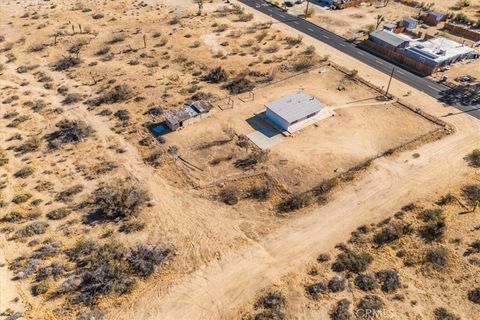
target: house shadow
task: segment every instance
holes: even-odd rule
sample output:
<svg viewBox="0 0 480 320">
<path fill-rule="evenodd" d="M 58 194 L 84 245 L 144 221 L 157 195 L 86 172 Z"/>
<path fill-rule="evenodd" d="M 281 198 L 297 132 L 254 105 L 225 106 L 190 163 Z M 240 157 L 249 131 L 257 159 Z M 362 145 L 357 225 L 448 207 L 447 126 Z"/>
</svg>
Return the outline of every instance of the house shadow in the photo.
<svg viewBox="0 0 480 320">
<path fill-rule="evenodd" d="M 246 120 L 247 123 L 255 130 L 261 133 L 267 137 L 270 138 L 281 134 L 281 132 L 276 129 L 273 125 L 266 120 L 265 116 L 265 112 L 264 112 L 257 114 L 247 119 Z"/>
</svg>

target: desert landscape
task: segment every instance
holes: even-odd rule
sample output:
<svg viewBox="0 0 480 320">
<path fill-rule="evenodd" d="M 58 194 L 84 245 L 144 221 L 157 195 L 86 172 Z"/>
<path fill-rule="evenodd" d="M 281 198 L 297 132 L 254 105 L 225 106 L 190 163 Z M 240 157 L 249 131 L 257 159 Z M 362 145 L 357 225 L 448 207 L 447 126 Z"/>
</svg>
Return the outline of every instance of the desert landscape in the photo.
<svg viewBox="0 0 480 320">
<path fill-rule="evenodd" d="M 480 120 L 362 63 L 237 1 L 53 1 L 4 1 L 0 4 L 0 319 L 342 319 L 367 318 L 396 319 L 474 319 L 480 312 L 480 281 L 478 207 L 480 199 Z M 353 21 L 351 25 L 332 24 L 335 33 L 346 35 L 371 23 L 365 16 L 376 14 L 373 7 L 362 6 L 338 11 L 337 21 Z M 285 128 L 271 118 L 270 110 L 285 111 L 299 93 L 308 97 L 290 116 L 298 117 Z M 380 14 L 400 18 L 416 9 L 393 1 Z M 474 18 L 476 3 L 466 10 Z M 332 19 L 316 15 L 319 23 Z M 308 103 L 307 113 L 298 115 Z"/>
</svg>

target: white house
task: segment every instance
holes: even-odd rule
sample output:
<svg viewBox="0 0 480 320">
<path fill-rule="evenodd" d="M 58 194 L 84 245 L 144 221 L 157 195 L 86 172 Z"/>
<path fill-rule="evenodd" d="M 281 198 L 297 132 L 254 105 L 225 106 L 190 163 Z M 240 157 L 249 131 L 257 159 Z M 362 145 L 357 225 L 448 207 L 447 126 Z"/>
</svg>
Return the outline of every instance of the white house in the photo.
<svg viewBox="0 0 480 320">
<path fill-rule="evenodd" d="M 314 97 L 303 92 L 297 92 L 271 102 L 266 105 L 265 117 L 279 129 L 291 133 L 335 114 Z"/>
</svg>

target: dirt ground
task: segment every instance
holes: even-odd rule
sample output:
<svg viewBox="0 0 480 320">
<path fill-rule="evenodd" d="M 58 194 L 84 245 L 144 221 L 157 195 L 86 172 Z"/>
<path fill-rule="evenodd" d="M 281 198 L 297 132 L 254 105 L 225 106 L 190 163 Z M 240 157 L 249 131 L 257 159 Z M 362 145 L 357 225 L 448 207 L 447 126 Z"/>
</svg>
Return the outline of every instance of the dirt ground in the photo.
<svg viewBox="0 0 480 320">
<path fill-rule="evenodd" d="M 200 91 L 222 96 L 226 92 L 217 85 L 199 81 L 196 71 L 203 73 L 211 67 L 222 65 L 232 77 L 248 67 L 257 71 L 252 78 L 257 84 L 274 73 L 279 79 L 292 74 L 287 68 L 311 42 L 307 39 L 295 46 L 286 45 L 285 34 L 296 37 L 292 31 L 273 27 L 256 50 L 254 40 L 263 33 L 260 25 L 252 34 L 249 26 L 265 19 L 257 13 L 253 21 L 237 21 L 237 14 L 214 13 L 222 3 L 205 4 L 205 16 L 196 17 L 196 7 L 187 2 L 171 2 L 175 7 L 162 5 L 157 8 L 129 1 L 98 3 L 24 1 L 20 3 L 7 2 L 0 13 L 1 46 L 0 111 L 0 139 L 10 162 L 1 168 L 1 216 L 14 211 L 30 214 L 35 221 L 48 223 L 47 231 L 28 240 L 15 241 L 7 240 L 28 222 L 2 223 L 1 247 L 7 263 L 22 255 L 30 255 L 42 242 L 54 238 L 68 248 L 77 240 L 87 237 L 102 242 L 105 233 L 129 247 L 142 243 L 172 246 L 176 256 L 148 280 L 141 281 L 131 295 L 112 297 L 101 302 L 100 307 L 110 312 L 109 318 L 157 319 L 160 313 L 165 319 L 221 317 L 231 304 L 233 314 L 249 299 L 283 275 L 303 267 L 303 260 L 319 249 L 317 243 L 325 243 L 325 248 L 342 239 L 356 225 L 383 218 L 387 209 L 398 207 L 404 196 L 422 184 L 418 197 L 435 193 L 439 179 L 446 185 L 455 185 L 464 173 L 462 157 L 478 144 L 478 125 L 465 115 L 448 118 L 457 131 L 454 135 L 396 156 L 378 160 L 362 179 L 340 191 L 327 207 L 315 208 L 296 218 L 278 217 L 268 205 L 249 202 L 235 208 L 199 196 L 198 191 L 171 184 L 172 179 L 144 162 L 144 156 L 160 145 L 142 146 L 138 142 L 149 134 L 143 125 L 160 120 L 146 113 L 152 106 L 160 106 L 166 110 L 177 106 Z M 151 202 L 138 218 L 146 227 L 140 232 L 126 234 L 119 231 L 116 224 L 89 225 L 82 222 L 85 214 L 80 207 L 101 182 L 113 182 L 128 177 L 151 194 Z M 370 125 L 362 127 L 364 156 L 430 129 L 423 121 L 392 105 L 373 105 L 339 109 L 337 113 L 350 124 L 360 126 L 360 118 Z M 8 287 L 13 300 L 15 289 L 25 304 L 29 318 L 72 319 L 76 310 L 61 308 L 63 301 L 33 297 L 30 292 L 33 279 L 9 282 Z M 62 119 L 82 120 L 94 130 L 94 134 L 84 141 L 53 151 L 48 149 L 44 137 L 56 129 L 55 124 Z M 97 96 L 122 83 L 128 83 L 135 94 L 128 100 L 92 108 L 80 102 Z M 48 220 L 45 213 L 65 205 L 55 197 L 58 193 L 77 183 L 84 187 L 67 205 L 75 209 L 67 220 L 57 221 Z M 81 65 L 60 72 L 52 70 L 57 60 L 75 45 L 80 45 Z M 451 111 L 415 91 L 408 99 L 439 117 Z M 335 59 L 381 86 L 385 79 L 364 66 L 352 64 L 343 55 L 335 55 Z M 257 100 L 246 108 L 245 115 L 252 113 L 282 90 L 260 93 Z M 27 140 L 40 137 L 40 149 L 21 155 L 13 149 Z M 337 101 L 324 96 L 325 103 L 349 103 L 365 92 L 354 87 Z M 83 96 L 79 101 L 65 105 L 61 87 Z M 398 137 L 380 135 L 388 126 L 375 123 L 377 117 L 397 128 Z M 124 109 L 129 110 L 129 123 L 123 123 L 115 115 L 101 112 L 107 109 L 114 112 Z M 13 174 L 25 166 L 34 167 L 33 175 L 17 179 Z M 392 92 L 400 95 L 412 89 L 393 81 Z M 22 204 L 12 203 L 13 197 L 28 192 L 32 197 Z M 45 103 L 42 110 L 33 110 L 28 102 L 42 99 Z M 339 226 L 328 230 L 318 221 L 333 221 Z M 97 169 L 110 161 L 116 166 L 103 173 Z M 409 118 L 416 126 L 406 126 L 394 116 Z M 331 54 L 328 48 L 315 44 L 319 55 Z M 312 127 L 291 139 L 297 139 L 318 129 Z M 124 35 L 126 39 L 111 44 L 113 35 Z M 21 302 L 9 302 L 13 309 L 22 310 Z M 107 45 L 111 53 L 96 54 Z M 32 50 L 36 44 L 47 44 L 39 51 Z M 147 35 L 147 49 L 143 49 L 143 34 Z M 340 218 L 330 212 L 346 212 Z M 327 86 L 329 97 L 336 89 Z M 277 44 L 276 52 L 270 53 L 272 44 Z M 300 88 L 299 83 L 282 88 Z M 228 30 L 217 29 L 225 22 Z M 238 130 L 248 131 L 244 123 Z M 243 41 L 251 43 L 244 50 Z M 421 157 L 411 157 L 415 151 Z M 219 45 L 225 52 L 218 53 Z M 215 132 L 222 133 L 220 125 Z"/>
<path fill-rule="evenodd" d="M 463 319 L 475 319 L 480 307 L 467 300 L 468 292 L 480 284 L 478 256 L 474 254 L 465 254 L 469 245 L 479 238 L 479 228 L 471 228 L 478 223 L 474 212 L 458 214 L 467 210 L 455 202 L 441 206 L 432 202 L 436 198 L 428 198 L 415 202 L 415 210 L 392 216 L 388 221 L 393 224 L 405 222 L 417 229 L 421 228 L 422 222 L 421 217 L 424 209 L 443 210 L 446 220 L 447 229 L 444 238 L 438 242 L 428 243 L 420 239 L 417 234 L 413 233 L 389 244 L 380 247 L 372 242 L 372 237 L 381 230 L 382 223 L 366 225 L 366 234 L 361 233 L 363 229 L 352 230 L 352 237 L 344 243 L 349 249 L 358 252 L 367 252 L 373 256 L 373 262 L 363 274 L 373 274 L 381 270 L 396 270 L 400 279 L 400 288 L 392 292 L 385 293 L 379 287 L 365 293 L 355 285 L 355 275 L 332 271 L 331 265 L 337 255 L 342 252 L 340 247 L 323 251 L 317 251 L 317 255 L 306 264 L 302 273 L 287 274 L 282 280 L 259 294 L 257 299 L 245 308 L 243 319 L 250 319 L 262 311 L 261 300 L 269 292 L 279 292 L 284 296 L 285 302 L 280 308 L 286 319 L 328 319 L 331 311 L 340 299 L 347 299 L 352 303 L 348 310 L 355 310 L 360 299 L 367 294 L 375 294 L 383 300 L 384 306 L 383 319 L 434 319 L 434 310 L 441 307 Z M 346 289 L 336 293 L 332 292 L 322 293 L 315 299 L 306 291 L 307 287 L 315 283 L 327 282 L 335 276 L 346 279 Z M 440 248 L 448 251 L 448 265 L 440 267 L 425 262 L 425 252 Z M 479 183 L 478 176 L 473 173 L 463 181 L 465 185 Z M 461 190 L 451 190 L 451 194 L 463 200 Z M 321 254 L 327 256 L 329 260 L 320 262 L 315 259 Z"/>
<path fill-rule="evenodd" d="M 375 99 L 379 93 L 358 82 L 348 81 L 345 91 L 339 91 L 337 87 L 345 78 L 344 74 L 332 67 L 325 66 L 266 87 L 256 89 L 254 101 L 245 94 L 241 99 L 236 99 L 233 109 L 217 110 L 211 117 L 193 124 L 179 131 L 166 135 L 167 144 L 172 144 L 178 147 L 178 154 L 187 161 L 204 170 L 186 171 L 187 175 L 202 185 L 223 181 L 225 177 L 241 175 L 243 169 L 236 169 L 232 163 L 248 154 L 244 149 L 235 146 L 234 142 L 205 149 L 198 148 L 203 144 L 228 138 L 223 131 L 227 125 L 233 129 L 238 136 L 249 134 L 257 129 L 248 122 L 263 110 L 266 104 L 283 96 L 300 90 L 315 96 L 323 103 L 336 112 L 335 116 L 321 121 L 298 132 L 289 137 L 284 137 L 277 133 L 282 142 L 270 148 L 269 158 L 258 170 L 265 170 L 283 184 L 288 191 L 302 191 L 312 188 L 323 180 L 328 179 L 366 160 L 435 130 L 439 127 L 398 104 L 387 102 L 379 102 Z M 229 160 L 213 166 L 208 163 L 223 155 L 228 155 Z"/>
</svg>

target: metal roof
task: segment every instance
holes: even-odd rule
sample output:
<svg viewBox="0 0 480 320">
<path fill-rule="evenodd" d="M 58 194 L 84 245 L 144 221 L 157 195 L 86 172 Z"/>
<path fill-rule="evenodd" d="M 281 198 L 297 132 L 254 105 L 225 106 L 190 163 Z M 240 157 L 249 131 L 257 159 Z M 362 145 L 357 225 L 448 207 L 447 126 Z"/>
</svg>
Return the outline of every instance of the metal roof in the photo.
<svg viewBox="0 0 480 320">
<path fill-rule="evenodd" d="M 410 23 L 418 23 L 418 20 L 414 18 L 410 17 L 406 17 L 402 20 Z"/>
<path fill-rule="evenodd" d="M 392 32 L 384 30 L 378 30 L 370 34 L 370 37 L 380 40 L 391 45 L 391 46 L 398 47 L 406 42 L 408 42 L 408 40 Z"/>
<path fill-rule="evenodd" d="M 266 105 L 266 108 L 273 112 L 288 122 L 288 123 L 292 123 L 293 121 L 302 119 L 325 108 L 325 105 L 312 96 L 302 92 L 297 92 L 271 102 Z"/>
</svg>

